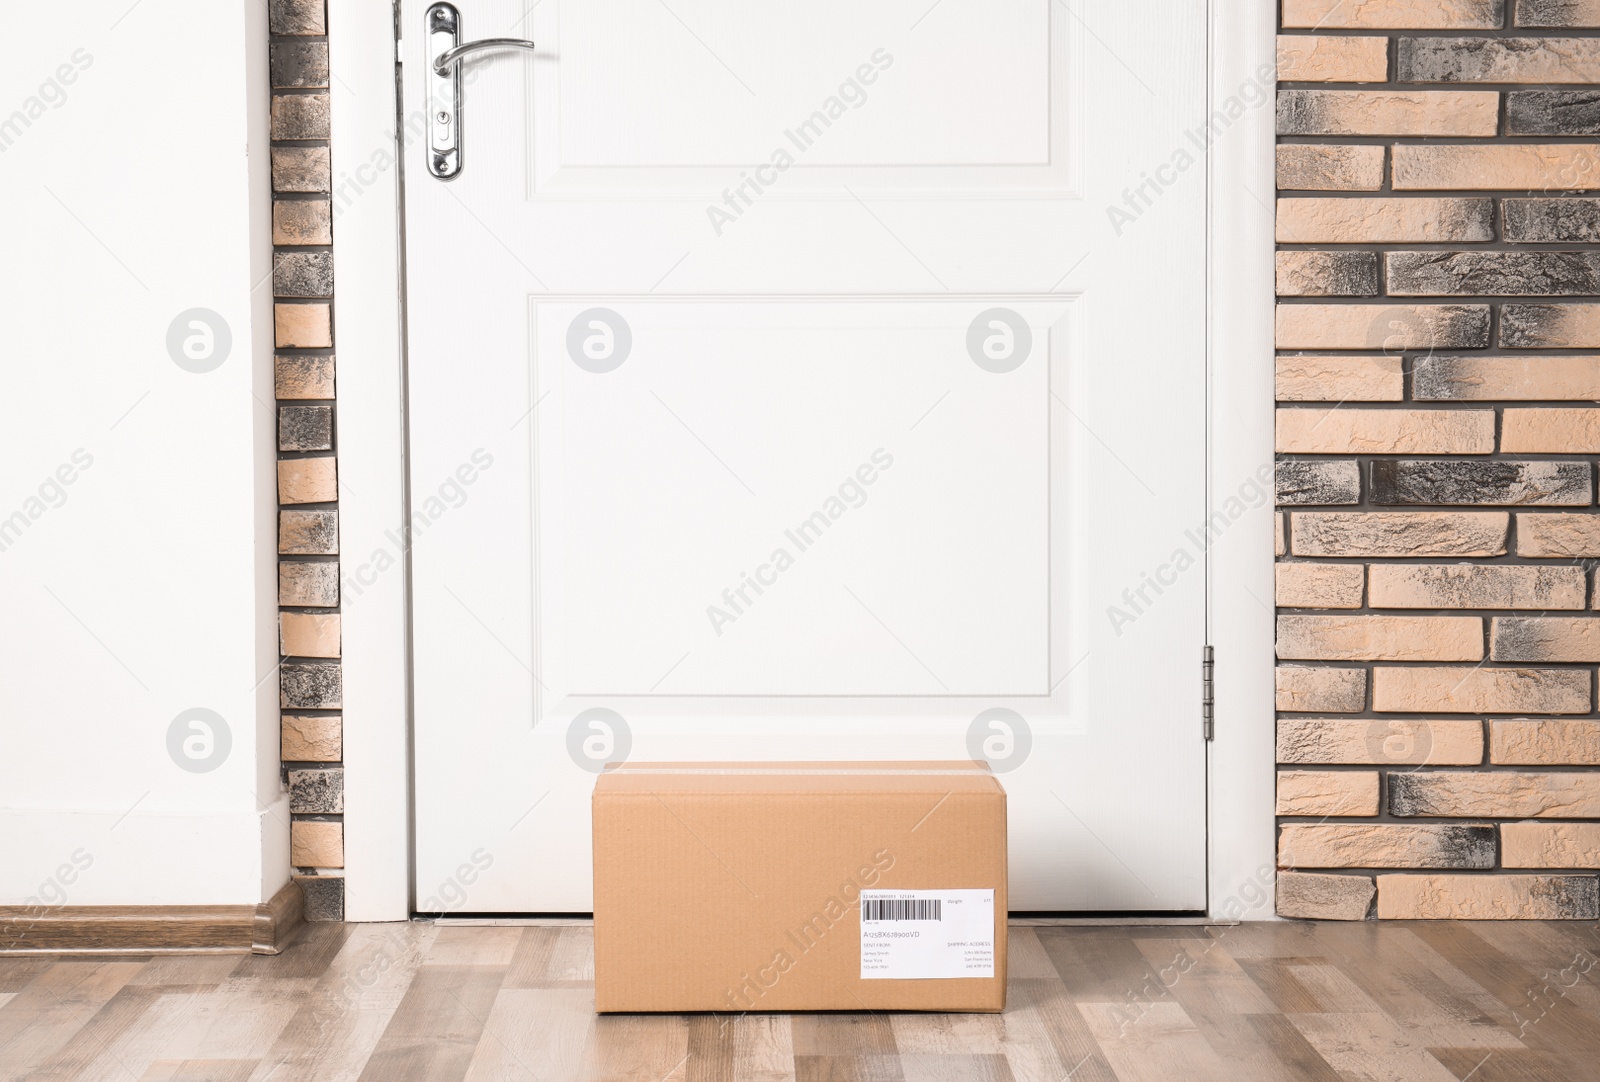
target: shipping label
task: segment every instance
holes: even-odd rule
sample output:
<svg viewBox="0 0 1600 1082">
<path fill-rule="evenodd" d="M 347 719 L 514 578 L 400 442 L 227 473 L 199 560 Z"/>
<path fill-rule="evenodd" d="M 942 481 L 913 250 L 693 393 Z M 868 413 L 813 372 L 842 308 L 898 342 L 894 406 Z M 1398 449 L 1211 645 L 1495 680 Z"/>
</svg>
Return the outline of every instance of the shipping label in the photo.
<svg viewBox="0 0 1600 1082">
<path fill-rule="evenodd" d="M 991 978 L 995 976 L 995 909 L 993 889 L 962 889 L 954 890 L 861 890 L 861 979 L 920 979 Z"/>
</svg>

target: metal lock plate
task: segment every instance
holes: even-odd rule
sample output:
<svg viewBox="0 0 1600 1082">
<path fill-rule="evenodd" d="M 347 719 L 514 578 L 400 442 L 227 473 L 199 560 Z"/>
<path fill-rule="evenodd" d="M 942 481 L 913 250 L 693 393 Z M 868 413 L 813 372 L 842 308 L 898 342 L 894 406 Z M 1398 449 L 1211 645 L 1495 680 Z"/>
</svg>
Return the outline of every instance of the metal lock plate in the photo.
<svg viewBox="0 0 1600 1082">
<path fill-rule="evenodd" d="M 459 174 L 461 167 L 461 107 L 462 76 L 460 63 L 450 64 L 442 75 L 436 68 L 437 60 L 460 43 L 460 15 L 451 3 L 432 4 L 425 13 L 425 53 L 427 61 L 426 82 L 427 92 L 428 168 L 435 177 L 448 180 Z"/>
</svg>

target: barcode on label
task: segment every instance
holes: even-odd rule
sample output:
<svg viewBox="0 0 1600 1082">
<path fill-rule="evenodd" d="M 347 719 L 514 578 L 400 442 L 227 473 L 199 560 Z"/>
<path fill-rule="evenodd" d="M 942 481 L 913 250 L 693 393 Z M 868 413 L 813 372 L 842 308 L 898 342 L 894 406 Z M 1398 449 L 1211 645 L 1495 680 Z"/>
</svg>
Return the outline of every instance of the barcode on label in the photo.
<svg viewBox="0 0 1600 1082">
<path fill-rule="evenodd" d="M 942 920 L 941 899 L 862 899 L 862 921 Z"/>
</svg>

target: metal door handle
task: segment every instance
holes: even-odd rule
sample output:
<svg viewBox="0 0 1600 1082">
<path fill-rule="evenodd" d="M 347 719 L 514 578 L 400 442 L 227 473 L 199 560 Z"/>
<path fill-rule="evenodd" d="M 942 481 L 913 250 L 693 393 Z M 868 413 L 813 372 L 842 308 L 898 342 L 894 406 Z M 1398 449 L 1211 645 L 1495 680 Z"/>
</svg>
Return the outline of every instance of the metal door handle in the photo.
<svg viewBox="0 0 1600 1082">
<path fill-rule="evenodd" d="M 466 56 L 477 51 L 498 48 L 523 48 L 531 50 L 535 49 L 535 42 L 527 39 L 503 38 L 486 38 L 455 46 L 437 56 L 433 62 L 433 68 L 436 74 L 442 77 L 448 75 L 450 67 Z"/>
<path fill-rule="evenodd" d="M 509 38 L 488 38 L 461 43 L 461 15 L 452 3 L 439 2 L 427 7 L 424 16 L 424 42 L 430 69 L 426 77 L 429 143 L 427 162 L 430 174 L 447 181 L 460 174 L 462 166 L 462 60 L 470 54 L 482 50 L 509 48 L 533 49 L 535 44 L 532 40 Z"/>
</svg>

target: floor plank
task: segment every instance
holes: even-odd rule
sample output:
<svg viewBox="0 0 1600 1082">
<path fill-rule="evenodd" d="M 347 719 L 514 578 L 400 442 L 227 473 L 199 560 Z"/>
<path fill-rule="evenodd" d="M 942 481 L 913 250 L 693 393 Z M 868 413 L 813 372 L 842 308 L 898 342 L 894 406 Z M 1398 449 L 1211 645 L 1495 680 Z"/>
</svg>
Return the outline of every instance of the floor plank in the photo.
<svg viewBox="0 0 1600 1082">
<path fill-rule="evenodd" d="M 1453 982 L 1430 965 L 1414 938 L 1374 935 L 1376 927 L 1353 923 L 1328 930 L 1326 944 L 1344 974 L 1404 1029 L 1422 1031 L 1428 1044 L 1446 1046 L 1460 1044 L 1469 1046 L 1520 1047 L 1513 1034 L 1497 1025 L 1491 1014 L 1483 1009 L 1481 988 L 1475 992 L 1459 977 Z"/>
<path fill-rule="evenodd" d="M 1323 937 L 1325 948 L 1338 965 L 1323 964 L 1304 980 L 1324 1002 L 1334 998 L 1347 1006 L 1334 1009 L 1383 1013 L 1395 1022 L 1408 1041 L 1417 1046 L 1513 1050 L 1524 1048 L 1514 1032 L 1502 1025 L 1482 1007 L 1482 993 L 1461 986 L 1465 978 L 1458 976 L 1454 984 L 1429 964 L 1417 949 L 1415 938 L 1374 935 L 1378 926 L 1353 924 L 1330 928 Z"/>
<path fill-rule="evenodd" d="M 1063 1063 L 1050 1036 L 1044 1013 L 1031 989 L 1025 990 L 1014 986 L 1009 992 L 1007 1009 L 1002 1015 L 977 1016 L 987 1020 L 998 1020 L 1001 1028 L 1001 1049 L 1015 1082 L 1059 1082 L 1068 1075 L 1071 1064 Z M 1081 1072 L 1073 1078 L 1084 1078 L 1086 1073 Z M 959 1018 L 953 1029 L 959 1028 Z"/>
<path fill-rule="evenodd" d="M 718 1015 L 720 1040 L 728 1041 L 730 1033 L 733 1052 L 733 1077 L 736 1082 L 795 1082 L 795 1071 L 791 1016 L 784 1014 L 772 1015 L 746 1014 L 736 1016 Z"/>
<path fill-rule="evenodd" d="M 465 1077 L 471 1082 L 492 1082 L 534 1079 L 576 1079 L 587 1077 L 586 1059 L 592 1043 L 595 1020 L 592 993 L 582 988 L 547 988 L 539 989 L 502 989 L 498 994 Z"/>
<path fill-rule="evenodd" d="M 1009 978 L 1022 979 L 1055 978 L 1057 974 L 1053 964 L 1042 944 L 1034 927 L 1014 927 L 1007 930 L 1007 969 Z"/>
<path fill-rule="evenodd" d="M 1064 929 L 1038 929 L 1039 939 L 1056 970 L 1056 975 L 1076 1002 L 1116 1003 L 1123 1002 L 1135 1003 L 1144 998 L 1142 994 L 1158 984 L 1155 972 L 1146 963 L 1131 936 L 1075 935 Z"/>
<path fill-rule="evenodd" d="M 901 1066 L 905 1082 L 1015 1082 L 1006 1057 L 998 1054 L 939 1054 L 902 1058 Z"/>
<path fill-rule="evenodd" d="M 1530 958 L 1519 958 L 1497 949 L 1478 930 L 1457 922 L 1416 922 L 1407 928 L 1412 934 L 1435 949 L 1436 953 L 1501 1004 L 1501 1016 L 1495 1019 L 1527 1047 L 1560 1055 L 1578 1051 L 1600 1056 L 1600 1024 L 1574 1004 L 1570 995 L 1547 993 L 1547 981 L 1540 975 L 1545 968 Z"/>
<path fill-rule="evenodd" d="M 1344 1082 L 1346 1076 L 1340 1074 L 1325 1060 L 1286 1016 L 1280 1013 L 1248 1016 L 1247 1021 L 1265 1047 L 1269 1049 L 1277 1067 L 1277 1073 L 1255 1076 L 1264 1080 L 1293 1079 L 1299 1082 Z"/>
<path fill-rule="evenodd" d="M 113 999 L 142 966 L 141 962 L 106 962 L 84 959 L 55 962 L 35 976 L 0 1011 L 0 1072 L 0 1077 L 20 1077 L 43 1066 L 85 1026 L 103 1006 Z"/>
<path fill-rule="evenodd" d="M 182 1061 L 161 1061 L 153 1064 L 141 1078 L 139 1082 L 247 1082 L 258 1061 L 252 1060 L 186 1060 Z"/>
<path fill-rule="evenodd" d="M 1388 958 L 1409 957 L 1435 978 L 1452 996 L 1469 1005 L 1476 1014 L 1516 1036 L 1518 1028 L 1511 1009 L 1432 945 L 1415 934 L 1416 929 L 1406 928 L 1399 937 L 1387 936 L 1381 940 L 1382 956 Z M 1346 968 L 1357 969 L 1361 963 L 1351 961 Z"/>
<path fill-rule="evenodd" d="M 18 992 L 40 974 L 59 961 L 59 956 L 49 955 L 36 955 L 10 956 L 0 955 L 0 992 L 9 993 Z"/>
<path fill-rule="evenodd" d="M 681 1082 L 688 1077 L 688 1015 L 603 1015 L 594 1019 L 589 1053 L 583 1077 L 598 1082 Z"/>
<path fill-rule="evenodd" d="M 211 956 L 156 956 L 146 963 L 129 983 L 129 987 L 142 987 L 157 988 L 165 992 L 212 992 L 238 968 L 241 960 L 232 954 Z M 275 969 L 270 973 L 273 978 L 285 975 L 281 970 Z"/>
<path fill-rule="evenodd" d="M 1249 958 L 1234 960 L 1268 998 L 1279 1013 L 1313 1013 L 1320 1008 L 1313 994 L 1296 980 L 1290 967 L 1308 961 L 1303 959 Z"/>
<path fill-rule="evenodd" d="M 438 931 L 433 926 L 405 923 L 356 925 L 337 956 L 329 963 L 313 990 L 258 1065 L 251 1082 L 352 1082 L 359 1077 L 401 1002 Z"/>
<path fill-rule="evenodd" d="M 111 1050 L 112 1042 L 139 1026 L 150 1007 L 156 1003 L 161 993 L 156 989 L 131 983 L 125 985 L 29 1076 L 32 1082 L 74 1082 L 81 1079 L 124 1073 L 131 1074 L 131 1068 Z"/>
<path fill-rule="evenodd" d="M 509 967 L 526 930 L 513 927 L 447 927 L 440 927 L 432 948 L 423 962 L 425 966 L 502 966 Z"/>
<path fill-rule="evenodd" d="M 1084 1003 L 1079 1008 L 1120 1082 L 1170 1082 L 1175 1078 L 1204 1082 L 1233 1082 L 1234 1077 L 1178 1002 L 1166 999 L 1150 1003 L 1130 1025 L 1116 1004 Z"/>
<path fill-rule="evenodd" d="M 1410 1042 L 1394 1022 L 1381 1014 L 1371 1013 L 1290 1014 L 1289 1019 L 1326 1062 L 1342 1075 L 1365 1082 L 1457 1082 L 1457 1077 L 1423 1048 Z"/>
<path fill-rule="evenodd" d="M 734 1082 L 734 1050 L 732 1041 L 724 1040 L 724 1019 L 722 1015 L 689 1015 L 686 1073 L 686 1082 Z"/>
<path fill-rule="evenodd" d="M 125 989 L 124 994 L 137 993 L 148 998 L 148 1004 L 131 1024 L 110 1035 L 104 1043 L 94 1045 L 94 1058 L 75 1066 L 74 1082 L 127 1082 L 131 1078 L 141 1078 L 156 1062 L 184 1062 L 203 1031 L 203 1024 L 196 1019 L 202 993 L 144 988 Z"/>
<path fill-rule="evenodd" d="M 558 978 L 552 976 L 550 970 L 560 933 L 560 929 L 545 927 L 528 927 L 521 930 L 521 935 L 512 954 L 506 979 L 503 986 L 508 989 L 543 988 Z"/>
<path fill-rule="evenodd" d="M 887 1015 L 896 1051 L 908 1055 L 1003 1055 L 1006 1047 L 1007 1021 L 1002 1015 L 966 1015 L 911 1012 Z"/>
<path fill-rule="evenodd" d="M 1116 1082 L 1116 1074 L 1062 982 L 1058 980 L 1012 981 L 1008 985 L 1008 1014 L 1020 1004 L 1029 1006 L 1035 1011 L 1057 1060 L 1073 1082 Z"/>
<path fill-rule="evenodd" d="M 797 1054 L 795 1058 L 796 1082 L 905 1082 L 898 1058 L 890 1055 L 838 1056 Z"/>
<path fill-rule="evenodd" d="M 1432 1048 L 1429 1052 L 1459 1079 L 1471 1078 L 1471 1082 L 1546 1082 L 1595 1076 L 1593 1062 L 1580 1057 L 1560 1056 L 1525 1049 L 1516 1051 L 1486 1050 L 1479 1048 Z"/>
<path fill-rule="evenodd" d="M 1574 950 L 1565 939 L 1556 936 L 1548 927 L 1519 921 L 1484 922 L 1475 929 L 1478 935 L 1501 952 L 1522 962 L 1532 974 L 1541 994 L 1565 998 L 1600 1024 L 1600 989 L 1594 982 L 1600 978 L 1600 960 L 1586 952 Z"/>
<path fill-rule="evenodd" d="M 567 927 L 560 930 L 547 971 L 547 979 L 564 982 L 592 982 L 594 977 L 592 928 L 587 927 Z"/>
<path fill-rule="evenodd" d="M 1171 940 L 1140 939 L 1135 941 L 1150 964 L 1156 969 L 1167 996 L 1175 1000 L 1192 1020 L 1233 1079 L 1275 1079 L 1289 1075 L 1308 1049 L 1297 1043 L 1284 1041 L 1283 1029 L 1263 1026 L 1260 1020 L 1280 1012 L 1271 996 L 1260 988 L 1240 964 L 1228 954 L 1225 939 L 1176 943 Z"/>
<path fill-rule="evenodd" d="M 497 966 L 424 965 L 420 966 L 359 1078 L 363 1082 L 386 1082 L 414 1079 L 442 1082 L 464 1078 L 475 1052 L 484 1038 L 484 1025 L 492 1010 L 507 967 Z"/>
</svg>

